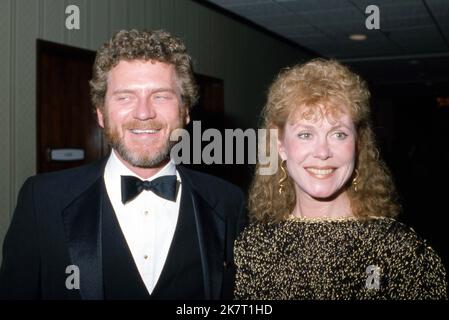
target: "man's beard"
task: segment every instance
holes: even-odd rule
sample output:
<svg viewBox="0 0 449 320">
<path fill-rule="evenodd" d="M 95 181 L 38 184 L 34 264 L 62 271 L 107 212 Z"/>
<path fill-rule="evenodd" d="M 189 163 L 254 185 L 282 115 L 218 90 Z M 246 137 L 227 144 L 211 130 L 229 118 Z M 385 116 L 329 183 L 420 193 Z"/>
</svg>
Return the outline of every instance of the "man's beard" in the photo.
<svg viewBox="0 0 449 320">
<path fill-rule="evenodd" d="M 172 148 L 178 141 L 171 141 L 169 137 L 164 143 L 162 147 L 155 151 L 150 153 L 144 153 L 130 150 L 125 144 L 124 139 L 120 137 L 118 130 L 110 125 L 109 120 L 105 114 L 104 121 L 104 132 L 109 144 L 118 154 L 122 159 L 134 167 L 145 168 L 156 168 L 166 163 L 170 157 L 170 153 Z M 143 121 L 136 125 L 132 125 L 128 124 L 123 128 L 124 132 L 129 128 L 142 129 L 147 129 L 156 127 L 160 128 L 162 127 L 155 122 Z M 182 128 L 183 124 L 180 118 L 177 128 Z"/>
</svg>

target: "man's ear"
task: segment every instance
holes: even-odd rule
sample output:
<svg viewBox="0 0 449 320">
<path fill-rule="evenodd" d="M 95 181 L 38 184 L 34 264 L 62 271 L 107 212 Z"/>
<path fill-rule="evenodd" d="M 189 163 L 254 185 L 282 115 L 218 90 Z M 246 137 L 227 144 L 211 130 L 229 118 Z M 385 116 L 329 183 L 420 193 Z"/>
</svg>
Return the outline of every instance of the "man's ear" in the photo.
<svg viewBox="0 0 449 320">
<path fill-rule="evenodd" d="M 101 108 L 97 107 L 96 106 L 96 111 L 98 123 L 100 126 L 100 127 L 104 128 L 104 118 L 103 114 L 101 110 Z"/>
<path fill-rule="evenodd" d="M 186 106 L 185 108 L 185 112 L 184 110 L 185 114 L 184 117 L 185 125 L 189 124 L 190 120 L 190 111 L 189 107 Z"/>
</svg>

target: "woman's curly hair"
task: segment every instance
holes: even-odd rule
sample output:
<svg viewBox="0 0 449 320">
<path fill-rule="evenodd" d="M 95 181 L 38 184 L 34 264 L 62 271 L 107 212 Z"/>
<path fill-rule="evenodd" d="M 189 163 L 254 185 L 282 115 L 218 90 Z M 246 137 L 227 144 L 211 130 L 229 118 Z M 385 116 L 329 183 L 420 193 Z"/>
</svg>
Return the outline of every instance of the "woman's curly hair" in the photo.
<svg viewBox="0 0 449 320">
<path fill-rule="evenodd" d="M 194 77 L 192 62 L 191 58 L 188 54 L 185 45 L 181 40 L 162 30 L 150 31 L 139 31 L 134 29 L 132 30 L 122 30 L 118 32 L 107 42 L 101 46 L 97 53 L 93 69 L 93 77 L 90 83 L 91 98 L 94 108 L 103 108 L 107 89 L 107 78 L 108 72 L 122 60 L 128 61 L 137 60 L 152 60 L 166 63 L 174 65 L 176 73 L 176 79 L 181 91 L 182 103 L 184 107 L 189 108 L 195 104 L 198 98 L 198 89 Z"/>
<path fill-rule="evenodd" d="M 282 70 L 269 89 L 267 101 L 262 114 L 264 129 L 278 129 L 279 138 L 283 137 L 283 131 L 287 121 L 298 114 L 304 118 L 310 118 L 316 116 L 336 116 L 342 111 L 340 106 L 346 106 L 355 125 L 356 131 L 356 153 L 355 168 L 352 179 L 358 171 L 357 183 L 357 193 L 351 186 L 351 178 L 345 186 L 354 216 L 361 218 L 366 218 L 372 216 L 396 216 L 400 210 L 394 185 L 388 169 L 380 159 L 370 121 L 370 115 L 369 102 L 370 94 L 366 84 L 360 77 L 352 72 L 346 67 L 334 60 L 326 60 L 320 58 Z M 249 193 L 249 210 L 251 219 L 264 222 L 274 222 L 286 219 L 291 213 L 295 206 L 296 202 L 294 183 L 289 176 L 283 192 L 279 194 L 279 181 L 282 175 L 280 168 L 281 160 L 278 154 L 278 169 L 274 175 L 262 175 L 258 174 L 261 165 L 257 164 L 254 178 Z M 322 109 L 324 105 L 324 115 Z"/>
</svg>

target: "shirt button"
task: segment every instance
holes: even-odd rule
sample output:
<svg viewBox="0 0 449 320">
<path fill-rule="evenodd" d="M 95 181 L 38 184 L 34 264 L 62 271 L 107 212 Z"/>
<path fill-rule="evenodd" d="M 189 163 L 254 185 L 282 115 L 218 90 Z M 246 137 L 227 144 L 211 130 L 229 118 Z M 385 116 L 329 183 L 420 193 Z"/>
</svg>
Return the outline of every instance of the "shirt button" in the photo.
<svg viewBox="0 0 449 320">
<path fill-rule="evenodd" d="M 148 255 L 144 255 L 144 259 L 147 260 L 148 259 Z"/>
<path fill-rule="evenodd" d="M 146 215 L 148 215 L 149 211 L 148 213 L 148 210 L 145 210 L 144 213 Z"/>
</svg>

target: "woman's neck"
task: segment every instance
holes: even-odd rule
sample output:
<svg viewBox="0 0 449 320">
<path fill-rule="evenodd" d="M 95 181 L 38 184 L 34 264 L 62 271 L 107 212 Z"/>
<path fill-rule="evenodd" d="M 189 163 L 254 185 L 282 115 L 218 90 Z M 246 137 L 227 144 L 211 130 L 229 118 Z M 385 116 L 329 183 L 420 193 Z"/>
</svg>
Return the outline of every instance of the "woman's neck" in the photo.
<svg viewBox="0 0 449 320">
<path fill-rule="evenodd" d="M 297 194 L 297 202 L 295 207 L 292 213 L 292 215 L 299 217 L 353 217 L 352 211 L 350 205 L 350 201 L 348 197 L 346 192 L 343 192 L 336 197 L 331 199 L 317 199 L 313 198 L 308 195 L 304 194 Z"/>
</svg>

